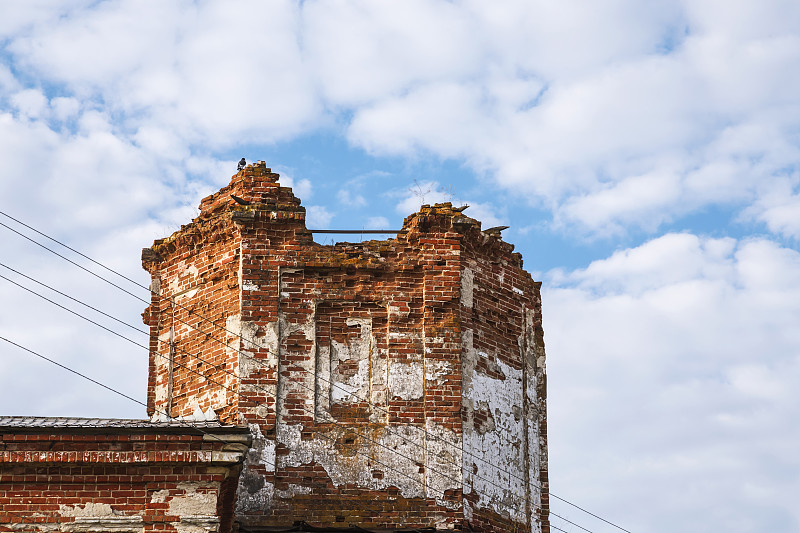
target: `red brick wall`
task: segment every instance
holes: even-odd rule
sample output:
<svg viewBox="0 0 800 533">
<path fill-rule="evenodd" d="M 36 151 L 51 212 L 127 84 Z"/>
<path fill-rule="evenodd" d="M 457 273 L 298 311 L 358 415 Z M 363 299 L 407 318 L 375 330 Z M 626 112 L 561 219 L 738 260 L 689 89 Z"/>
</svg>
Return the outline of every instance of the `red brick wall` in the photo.
<svg viewBox="0 0 800 533">
<path fill-rule="evenodd" d="M 55 431 L 49 434 L 0 433 L 0 531 L 43 531 L 55 529 L 63 531 L 104 530 L 127 527 L 126 531 L 176 531 L 176 524 L 199 526 L 199 531 L 231 531 L 233 505 L 230 487 L 236 484 L 241 465 L 229 459 L 242 453 L 229 454 L 224 459 L 218 455 L 228 444 L 206 440 L 200 435 L 162 434 L 72 434 Z"/>
</svg>

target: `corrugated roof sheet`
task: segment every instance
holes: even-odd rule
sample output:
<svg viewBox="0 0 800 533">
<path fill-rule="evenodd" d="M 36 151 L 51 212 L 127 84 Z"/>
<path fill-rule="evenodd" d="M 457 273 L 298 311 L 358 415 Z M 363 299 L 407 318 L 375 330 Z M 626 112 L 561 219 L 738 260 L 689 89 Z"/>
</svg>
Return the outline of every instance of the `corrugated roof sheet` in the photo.
<svg viewBox="0 0 800 533">
<path fill-rule="evenodd" d="M 189 430 L 219 430 L 219 429 L 240 431 L 247 430 L 242 426 L 224 425 L 217 421 L 191 421 L 185 420 L 153 421 L 142 419 L 87 418 L 81 417 L 46 417 L 24 416 L 0 416 L 0 429 L 35 429 L 39 430 L 51 428 L 56 429 L 106 429 L 157 430 L 161 429 L 170 430 L 180 429 Z"/>
</svg>

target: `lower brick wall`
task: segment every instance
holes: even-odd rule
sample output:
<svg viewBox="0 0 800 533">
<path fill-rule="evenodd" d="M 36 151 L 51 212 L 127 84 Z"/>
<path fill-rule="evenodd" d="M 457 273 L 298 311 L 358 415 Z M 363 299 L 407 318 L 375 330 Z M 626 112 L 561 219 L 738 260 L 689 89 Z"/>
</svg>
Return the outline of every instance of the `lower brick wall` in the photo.
<svg viewBox="0 0 800 533">
<path fill-rule="evenodd" d="M 197 533 L 208 532 L 228 533 L 232 529 L 235 491 L 248 436 L 239 435 L 184 434 L 128 434 L 117 431 L 110 434 L 76 434 L 68 428 L 61 432 L 55 430 L 47 434 L 4 431 L 0 436 L 0 531 L 68 531 L 72 532 L 93 531 L 141 532 L 171 531 Z"/>
<path fill-rule="evenodd" d="M 174 531 L 177 524 L 189 524 L 201 527 L 201 531 L 217 531 L 220 520 L 217 514 L 217 502 L 227 469 L 208 467 L 163 466 L 90 465 L 86 466 L 14 466 L 3 469 L 0 484 L 8 489 L 0 491 L 0 531 L 39 531 L 58 530 L 68 523 L 67 531 L 121 530 L 126 531 Z"/>
</svg>

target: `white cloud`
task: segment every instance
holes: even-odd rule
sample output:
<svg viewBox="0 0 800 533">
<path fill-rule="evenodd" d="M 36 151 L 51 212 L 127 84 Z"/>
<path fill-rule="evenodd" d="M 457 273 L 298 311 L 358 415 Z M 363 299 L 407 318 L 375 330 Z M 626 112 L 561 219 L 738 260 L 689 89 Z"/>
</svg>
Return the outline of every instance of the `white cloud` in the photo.
<svg viewBox="0 0 800 533">
<path fill-rule="evenodd" d="M 779 234 L 796 239 L 800 239 L 800 194 L 796 194 L 782 199 L 765 199 L 768 206 L 764 210 L 757 218 L 765 222 L 770 231 Z"/>
<path fill-rule="evenodd" d="M 443 189 L 434 175 L 389 196 L 402 216 L 441 200 L 471 205 L 466 214 L 489 226 L 516 223 L 507 197 L 551 210 L 559 229 L 615 238 L 634 227 L 656 232 L 661 225 L 715 205 L 741 211 L 739 221 L 763 223 L 769 231 L 791 239 L 800 238 L 799 185 L 800 4 L 792 0 L 742 1 L 531 1 L 289 2 L 121 2 L 24 2 L 0 18 L 4 57 L 0 70 L 0 193 L 9 211 L 141 280 L 137 249 L 167 235 L 194 216 L 199 199 L 227 183 L 237 163 L 221 150 L 236 146 L 273 151 L 277 142 L 320 130 L 372 153 L 402 158 L 370 160 L 397 175 L 420 162 L 453 163 L 475 171 L 479 188 L 457 195 Z M 796 531 L 800 520 L 792 497 L 799 492 L 797 382 L 800 378 L 798 253 L 765 239 L 715 239 L 685 233 L 666 235 L 578 269 L 549 272 L 545 283 L 544 316 L 549 362 L 552 490 L 640 531 L 668 528 L 689 531 Z M 0 311 L 0 326 L 26 344 L 139 397 L 146 386 L 143 354 L 26 298 L 4 282 L 0 286 L 0 301 L 21 303 Z M 91 388 L 23 355 L 0 358 L 1 405 L 44 415 L 143 416 L 143 407 L 98 400 Z M 28 270 L 136 320 L 143 307 L 55 265 L 12 237 L 6 254 Z M 307 211 L 308 227 L 329 228 L 336 198 L 318 199 Z M 370 174 L 361 166 L 339 201 L 362 205 Z M 280 179 L 306 203 L 318 189 L 295 168 Z M 59 383 L 50 394 L 24 395 L 44 383 Z M 389 225 L 385 216 L 372 216 L 367 226 Z"/>
<path fill-rule="evenodd" d="M 796 188 L 800 185 L 800 173 L 796 172 L 772 181 L 764 185 L 758 201 L 743 212 L 742 217 L 746 219 L 755 219 L 765 223 L 771 232 L 795 239 L 800 239 L 800 193 L 795 193 Z"/>
<path fill-rule="evenodd" d="M 334 214 L 330 212 L 323 206 L 310 206 L 306 208 L 306 227 L 313 229 L 325 229 L 329 228 L 330 223 L 334 216 Z"/>
<path fill-rule="evenodd" d="M 11 95 L 11 103 L 17 110 L 19 114 L 27 118 L 38 118 L 46 111 L 48 101 L 41 91 L 34 89 L 27 89 Z"/>
<path fill-rule="evenodd" d="M 467 8 L 454 4 L 423 0 L 412 0 L 399 3 L 388 1 L 329 2 L 325 1 L 305 2 L 304 7 L 304 41 L 311 66 L 320 78 L 320 85 L 326 99 L 336 106 L 356 106 L 399 94 L 416 84 L 469 75 L 481 68 L 481 62 L 474 60 L 484 55 L 482 38 L 476 31 L 478 23 Z"/>
<path fill-rule="evenodd" d="M 390 229 L 390 221 L 385 217 L 379 216 L 377 217 L 369 217 L 367 221 L 366 228 L 369 229 Z"/>
<path fill-rule="evenodd" d="M 9 25 L 9 49 L 18 67 L 59 85 L 85 102 L 102 103 L 146 141 L 170 132 L 175 157 L 197 144 L 213 148 L 285 139 L 340 118 L 351 142 L 375 154 L 430 155 L 461 160 L 529 201 L 553 210 L 558 224 L 600 234 L 622 232 L 632 225 L 653 231 L 662 224 L 710 204 L 746 205 L 761 202 L 759 182 L 772 179 L 800 156 L 793 132 L 800 123 L 800 113 L 794 104 L 800 85 L 800 29 L 792 20 L 799 10 L 790 0 L 770 0 L 755 10 L 746 2 L 726 3 L 721 17 L 719 2 L 641 2 L 610 0 L 591 5 L 579 2 L 457 2 L 287 2 L 202 3 L 123 2 L 41 7 L 20 13 Z M 787 232 L 779 209 L 768 226 Z M 29 114 L 40 110 L 29 97 L 23 105 Z"/>
<path fill-rule="evenodd" d="M 174 132 L 191 141 L 204 141 L 216 146 L 230 146 L 246 135 L 250 141 L 279 139 L 300 131 L 319 117 L 320 106 L 298 47 L 299 13 L 297 6 L 289 1 L 265 3 L 252 1 L 233 4 L 212 2 L 199 5 L 188 2 L 169 4 L 158 2 L 110 2 L 98 4 L 89 9 L 73 11 L 58 24 L 34 24 L 29 33 L 13 40 L 9 47 L 22 65 L 68 87 L 84 98 L 101 97 L 106 105 L 129 116 L 132 122 L 145 122 Z"/>
<path fill-rule="evenodd" d="M 559 473 L 564 491 L 590 508 L 604 509 L 604 516 L 626 516 L 625 528 L 635 531 L 671 515 L 669 527 L 690 531 L 759 531 L 765 522 L 790 531 L 800 520 L 791 495 L 800 491 L 800 464 L 794 451 L 800 432 L 785 422 L 800 416 L 794 385 L 800 376 L 800 336 L 795 325 L 800 318 L 800 254 L 768 240 L 711 239 L 683 233 L 661 237 L 636 248 L 621 251 L 582 270 L 550 273 L 543 297 L 549 380 L 549 423 L 551 471 Z M 648 504 L 638 509 L 630 503 L 646 499 Z"/>
<path fill-rule="evenodd" d="M 364 207 L 367 203 L 366 199 L 360 194 L 355 193 L 348 188 L 338 190 L 336 197 L 340 203 L 350 207 Z"/>
<path fill-rule="evenodd" d="M 677 4 L 665 2 L 646 10 L 626 2 L 610 2 L 593 12 L 591 7 L 560 3 L 557 9 L 534 3 L 503 16 L 489 8 L 482 11 L 482 34 L 497 37 L 487 48 L 499 47 L 513 38 L 516 46 L 505 49 L 505 59 L 487 60 L 485 70 L 463 79 L 448 73 L 356 109 L 348 133 L 350 140 L 374 153 L 410 155 L 431 152 L 441 157 L 463 159 L 479 171 L 489 171 L 504 186 L 554 209 L 560 224 L 575 224 L 592 234 L 625 231 L 631 224 L 653 231 L 661 224 L 710 204 L 752 202 L 758 199 L 759 181 L 770 180 L 798 158 L 798 145 L 789 134 L 800 124 L 800 114 L 794 104 L 800 85 L 800 37 L 795 26 L 778 19 L 778 1 L 759 14 L 760 29 L 741 33 L 735 21 L 747 20 L 748 10 L 738 3 L 729 28 L 711 21 L 712 10 L 694 9 L 682 12 Z M 528 22 L 525 33 L 513 31 Z M 776 22 L 773 31 L 765 20 Z M 560 43 L 565 34 L 572 42 Z M 609 25 L 596 23 L 608 17 Z"/>
<path fill-rule="evenodd" d="M 414 181 L 412 185 L 402 192 L 395 191 L 396 195 L 405 197 L 396 205 L 396 211 L 404 216 L 418 211 L 423 204 L 431 204 L 449 202 L 455 207 L 469 205 L 466 215 L 481 222 L 483 229 L 506 224 L 507 220 L 504 214 L 499 214 L 497 208 L 490 203 L 473 201 L 454 195 L 452 191 L 435 181 Z"/>
<path fill-rule="evenodd" d="M 281 171 L 279 181 L 282 186 L 288 187 L 292 188 L 294 195 L 302 201 L 308 201 L 312 198 L 313 192 L 313 187 L 311 181 L 305 178 L 297 180 L 292 177 L 287 175 L 285 171 Z"/>
</svg>

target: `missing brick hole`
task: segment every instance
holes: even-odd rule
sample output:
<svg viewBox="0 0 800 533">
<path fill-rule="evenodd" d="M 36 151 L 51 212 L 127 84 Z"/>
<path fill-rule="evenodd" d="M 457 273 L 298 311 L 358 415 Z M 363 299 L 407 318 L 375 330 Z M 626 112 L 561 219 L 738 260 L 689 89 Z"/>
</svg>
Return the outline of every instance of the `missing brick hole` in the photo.
<svg viewBox="0 0 800 533">
<path fill-rule="evenodd" d="M 344 440 L 344 444 L 351 445 L 355 443 L 355 439 L 353 438 L 345 438 Z"/>
<path fill-rule="evenodd" d="M 338 516 L 336 516 L 335 521 L 338 522 L 343 522 L 345 521 L 345 517 L 340 515 Z"/>
</svg>

